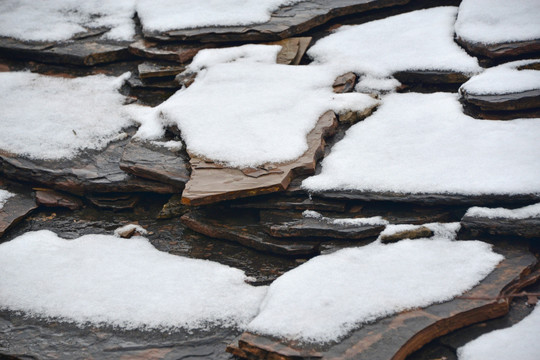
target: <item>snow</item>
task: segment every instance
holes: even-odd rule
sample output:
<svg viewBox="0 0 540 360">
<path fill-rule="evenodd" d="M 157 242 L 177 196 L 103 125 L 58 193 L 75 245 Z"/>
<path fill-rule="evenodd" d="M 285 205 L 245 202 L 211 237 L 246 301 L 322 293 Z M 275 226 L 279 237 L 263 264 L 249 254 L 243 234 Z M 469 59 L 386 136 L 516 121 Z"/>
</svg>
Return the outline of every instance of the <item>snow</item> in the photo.
<svg viewBox="0 0 540 360">
<path fill-rule="evenodd" d="M 373 91 L 378 92 L 389 92 L 394 90 L 402 84 L 395 78 L 379 78 L 367 75 L 362 75 L 355 88 L 356 91 L 361 92 L 368 92 L 368 93 Z"/>
<path fill-rule="evenodd" d="M 453 241 L 436 237 L 431 239 L 404 240 L 390 245 L 375 243 L 362 247 L 346 249 L 327 255 L 318 256 L 281 276 L 271 284 L 258 314 L 248 326 L 248 331 L 302 341 L 323 343 L 338 340 L 363 324 L 405 310 L 450 300 L 475 286 L 504 258 L 493 252 L 490 245 L 476 241 Z"/>
<path fill-rule="evenodd" d="M 325 222 L 338 225 L 351 226 L 377 225 L 387 225 L 388 221 L 384 220 L 382 217 L 378 216 L 366 218 L 332 218 L 326 217 L 319 213 L 315 211 L 309 210 L 305 210 L 302 215 L 306 218 L 313 218 L 318 219 Z"/>
<path fill-rule="evenodd" d="M 21 40 L 38 41 L 58 41 L 67 40 L 78 34 L 93 28 L 111 28 L 103 37 L 115 40 L 131 40 L 135 33 L 135 26 L 132 18 L 135 12 L 135 0 L 117 0 L 113 1 L 101 0 L 89 0 L 83 1 L 71 0 L 38 1 L 32 0 L 2 0 L 0 4 L 0 36 L 10 36 Z"/>
<path fill-rule="evenodd" d="M 0 210 L 1 210 L 9 198 L 10 198 L 16 195 L 6 190 L 0 189 Z"/>
<path fill-rule="evenodd" d="M 484 72 L 474 76 L 461 86 L 460 91 L 472 94 L 484 95 L 487 94 L 504 94 L 521 92 L 540 89 L 540 71 L 529 69 L 518 70 L 518 67 L 538 62 L 538 60 L 522 60 L 504 64 L 484 70 Z"/>
<path fill-rule="evenodd" d="M 302 187 L 311 191 L 344 190 L 408 193 L 455 193 L 468 195 L 477 194 L 519 194 L 540 192 L 540 123 L 539 119 L 518 119 L 510 122 L 477 120 L 463 114 L 456 94 L 443 93 L 425 94 L 390 94 L 383 97 L 381 106 L 372 116 L 350 128 L 343 139 L 334 146 L 330 154 L 322 161 L 322 173 L 304 180 Z"/>
<path fill-rule="evenodd" d="M 145 235 L 149 232 L 141 226 L 136 224 L 128 224 L 118 228 L 114 231 L 114 235 L 117 237 L 122 237 L 121 235 L 125 233 L 133 233 L 137 232 L 141 235 Z"/>
<path fill-rule="evenodd" d="M 509 328 L 497 330 L 483 335 L 462 347 L 457 350 L 459 360 L 504 360 L 509 359 L 532 360 L 537 360 L 540 353 L 540 344 L 539 340 L 540 328 L 540 306 L 537 305 L 532 313 L 518 323 Z"/>
<path fill-rule="evenodd" d="M 121 130 L 133 124 L 123 106 L 125 97 L 117 91 L 129 76 L 129 72 L 119 77 L 110 77 L 103 75 L 97 75 L 71 79 L 47 76 L 24 72 L 0 72 L 0 101 L 2 130 L 0 134 L 0 149 L 37 159 L 56 159 L 73 157 L 83 149 L 101 149 L 111 141 L 123 136 Z"/>
<path fill-rule="evenodd" d="M 301 0 L 206 0 L 202 1 L 184 0 L 161 0 L 157 2 L 153 0 L 138 0 L 137 11 L 145 30 L 154 31 L 166 31 L 178 29 L 193 28 L 208 26 L 224 26 L 245 25 L 259 23 L 264 23 L 270 20 L 271 13 L 283 5 L 291 5 Z"/>
<path fill-rule="evenodd" d="M 433 231 L 435 237 L 443 239 L 455 239 L 456 235 L 459 230 L 461 226 L 459 222 L 455 222 L 451 223 L 428 223 L 420 225 L 406 224 L 388 224 L 385 229 L 381 232 L 379 236 L 378 241 L 384 236 L 388 236 L 393 235 L 400 232 L 406 231 L 415 230 L 422 227 L 426 227 L 432 231 Z"/>
<path fill-rule="evenodd" d="M 16 311 L 23 311 L 32 316 L 57 318 L 79 324 L 106 324 L 128 328 L 165 329 L 177 328 L 196 329 L 213 325 L 230 326 L 243 326 L 256 315 L 260 303 L 266 292 L 266 287 L 254 287 L 245 283 L 246 277 L 243 271 L 209 261 L 185 258 L 158 251 L 143 237 L 123 239 L 110 235 L 85 235 L 73 240 L 60 239 L 54 232 L 43 230 L 35 232 L 29 232 L 13 240 L 0 245 L 0 308 Z"/>
<path fill-rule="evenodd" d="M 379 102 L 366 94 L 336 94 L 331 90 L 335 77 L 322 66 L 289 66 L 274 63 L 281 46 L 246 45 L 234 48 L 202 50 L 187 70 L 199 73 L 191 87 L 180 90 L 154 110 L 154 116 L 145 115 L 139 120 L 143 125 L 136 136 L 147 139 L 159 137 L 163 132 L 163 126 L 174 124 L 180 129 L 188 151 L 193 154 L 235 167 L 252 167 L 264 164 L 294 160 L 303 154 L 308 148 L 306 136 L 315 126 L 319 117 L 328 110 L 346 110 L 361 111 Z"/>
<path fill-rule="evenodd" d="M 454 42 L 454 24 L 457 7 L 438 7 L 430 9 L 416 11 L 369 22 L 361 25 L 343 26 L 334 33 L 320 40 L 308 51 L 308 55 L 314 59 L 315 63 L 328 65 L 335 69 L 335 74 L 340 75 L 349 71 L 381 78 L 387 77 L 398 71 L 413 70 L 428 70 L 455 71 L 467 73 L 475 73 L 481 71 L 476 58 L 470 56 Z"/>
<path fill-rule="evenodd" d="M 468 209 L 465 216 L 477 217 L 492 218 L 521 219 L 532 218 L 540 217 L 540 203 L 535 204 L 516 209 L 496 208 L 474 207 Z"/>
<path fill-rule="evenodd" d="M 455 25 L 455 31 L 457 36 L 470 42 L 490 44 L 540 39 L 540 2 L 537 0 L 517 0 L 511 1 L 489 0 L 463 0 L 460 5 L 457 19 Z"/>
</svg>

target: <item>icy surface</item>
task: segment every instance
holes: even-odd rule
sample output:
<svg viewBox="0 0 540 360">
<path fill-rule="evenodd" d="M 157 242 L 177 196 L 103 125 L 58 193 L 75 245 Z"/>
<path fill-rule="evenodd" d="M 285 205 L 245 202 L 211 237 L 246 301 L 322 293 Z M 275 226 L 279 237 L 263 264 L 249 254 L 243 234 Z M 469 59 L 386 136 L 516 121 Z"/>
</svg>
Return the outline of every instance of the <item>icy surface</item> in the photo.
<svg viewBox="0 0 540 360">
<path fill-rule="evenodd" d="M 308 148 L 306 136 L 315 126 L 319 117 L 328 110 L 338 111 L 348 109 L 358 112 L 379 102 L 365 94 L 335 94 L 332 90 L 334 75 L 321 66 L 289 66 L 275 63 L 280 46 L 247 45 L 235 48 L 203 50 L 196 57 L 187 70 L 199 73 L 191 87 L 179 91 L 155 109 L 154 116 L 144 115 L 143 125 L 137 135 L 147 139 L 161 135 L 164 125 L 176 124 L 180 130 L 190 153 L 232 166 L 241 167 L 257 166 L 269 162 L 281 162 L 293 160 L 302 155 Z"/>
<path fill-rule="evenodd" d="M 310 342 L 327 342 L 340 339 L 364 323 L 408 309 L 427 306 L 433 303 L 447 301 L 472 288 L 493 270 L 504 257 L 493 252 L 488 244 L 476 241 L 458 242 L 436 237 L 433 239 L 403 240 L 394 244 L 386 245 L 374 243 L 363 247 L 341 250 L 332 254 L 317 257 L 279 277 L 269 288 L 258 315 L 248 326 L 249 331 Z"/>
<path fill-rule="evenodd" d="M 540 71 L 529 69 L 518 70 L 517 68 L 531 63 L 538 62 L 538 60 L 523 60 L 503 64 L 498 66 L 487 69 L 478 75 L 474 76 L 461 86 L 461 90 L 466 91 L 467 93 L 483 95 L 486 94 L 504 94 L 522 92 L 532 90 L 540 89 Z"/>
<path fill-rule="evenodd" d="M 516 219 L 520 219 L 533 218 L 540 217 L 540 203 L 536 203 L 538 204 L 531 205 L 516 209 L 496 208 L 474 207 L 468 209 L 465 215 L 473 217 L 498 218 Z"/>
<path fill-rule="evenodd" d="M 112 29 L 103 36 L 116 40 L 130 40 L 135 34 L 135 26 L 132 18 L 135 12 L 135 0 L 116 0 L 112 1 L 102 0 L 51 0 L 47 1 L 25 0 L 1 0 L 0 5 L 0 36 L 8 36 L 23 40 L 36 41 L 56 41 L 67 40 L 78 34 L 93 28 L 107 28 Z"/>
<path fill-rule="evenodd" d="M 398 71 L 411 70 L 428 70 L 455 71 L 467 73 L 475 73 L 481 71 L 476 58 L 470 56 L 453 41 L 454 32 L 453 28 L 457 9 L 456 7 L 440 7 L 431 9 L 416 11 L 354 26 L 343 26 L 334 33 L 320 40 L 307 52 L 317 63 L 331 65 L 335 70 L 337 75 L 350 71 L 367 74 L 381 78 L 387 77 Z"/>
<path fill-rule="evenodd" d="M 505 360 L 509 359 L 532 360 L 537 360 L 540 353 L 540 343 L 539 339 L 540 329 L 540 306 L 537 305 L 532 313 L 518 323 L 509 328 L 497 330 L 483 335 L 462 347 L 457 350 L 459 360 Z"/>
<path fill-rule="evenodd" d="M 467 41 L 491 44 L 496 43 L 522 41 L 527 40 L 540 39 L 540 2 L 537 0 L 517 0 L 511 1 L 489 0 L 463 0 L 460 5 L 457 19 L 455 25 L 455 31 L 457 36 Z"/>
<path fill-rule="evenodd" d="M 1 210 L 9 198 L 10 198 L 16 195 L 6 190 L 0 189 L 0 210 Z"/>
<path fill-rule="evenodd" d="M 271 13 L 282 5 L 288 5 L 301 1 L 299 0 L 197 0 L 161 0 L 157 1 L 151 0 L 138 0 L 137 12 L 145 29 L 152 31 L 162 31 L 209 26 L 223 26 L 244 25 L 267 22 L 270 18 Z"/>
<path fill-rule="evenodd" d="M 343 139 L 333 147 L 331 153 L 322 161 L 322 173 L 303 181 L 303 187 L 312 191 L 339 190 L 349 190 L 409 193 L 508 194 L 540 192 L 540 123 L 539 119 L 520 119 L 509 122 L 476 120 L 463 114 L 456 94 L 441 93 L 429 94 L 391 94 L 383 97 L 381 107 L 372 116 L 350 128 Z"/>
<path fill-rule="evenodd" d="M 0 72 L 0 109 L 0 122 L 2 126 L 0 133 L 0 149 L 37 159 L 56 159 L 73 157 L 82 149 L 100 149 L 122 134 L 121 129 L 132 124 L 123 107 L 125 97 L 117 91 L 129 76 L 129 72 L 119 77 L 111 77 L 99 75 L 71 79 L 46 76 L 24 72 Z"/>
<path fill-rule="evenodd" d="M 129 328 L 203 328 L 209 325 L 242 326 L 256 315 L 260 303 L 266 292 L 266 287 L 254 287 L 245 283 L 246 277 L 242 271 L 210 261 L 185 258 L 158 251 L 144 238 L 121 239 L 111 235 L 86 235 L 73 240 L 63 240 L 50 231 L 43 230 L 25 234 L 13 240 L 0 245 L 0 308 L 22 311 L 34 316 L 59 318 L 77 323 L 107 324 Z"/>
</svg>

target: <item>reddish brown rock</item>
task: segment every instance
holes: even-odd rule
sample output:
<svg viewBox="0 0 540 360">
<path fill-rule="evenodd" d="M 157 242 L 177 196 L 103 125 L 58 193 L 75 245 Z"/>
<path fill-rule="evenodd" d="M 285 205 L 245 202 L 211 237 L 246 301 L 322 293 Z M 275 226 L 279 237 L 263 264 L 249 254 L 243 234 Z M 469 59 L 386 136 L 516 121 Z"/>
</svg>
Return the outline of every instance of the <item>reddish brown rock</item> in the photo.
<svg viewBox="0 0 540 360">
<path fill-rule="evenodd" d="M 190 62 L 192 59 L 201 49 L 212 48 L 219 46 L 217 44 L 207 43 L 202 44 L 200 43 L 162 43 L 145 40 L 139 40 L 129 45 L 129 51 L 133 54 L 147 59 L 172 61 L 184 64 Z"/>
<path fill-rule="evenodd" d="M 391 243 L 396 242 L 403 239 L 409 239 L 428 238 L 433 236 L 434 234 L 432 230 L 424 226 L 419 227 L 414 229 L 401 231 L 394 233 L 390 235 L 383 235 L 380 239 L 382 243 Z"/>
<path fill-rule="evenodd" d="M 135 194 L 121 193 L 119 194 L 115 193 L 110 194 L 95 194 L 87 195 L 86 198 L 95 206 L 102 209 L 106 209 L 115 210 L 115 211 L 132 209 L 136 206 L 139 201 L 139 197 Z"/>
<path fill-rule="evenodd" d="M 465 91 L 461 90 L 461 101 L 464 107 L 464 112 L 476 118 L 492 120 L 509 120 L 519 118 L 536 118 L 540 117 L 540 89 L 536 89 L 518 93 L 498 94 L 481 95 L 469 93 Z"/>
<path fill-rule="evenodd" d="M 30 195 L 17 193 L 14 197 L 9 198 L 0 210 L 0 239 L 6 231 L 23 219 L 34 210 L 37 208 L 35 201 Z"/>
<path fill-rule="evenodd" d="M 278 54 L 276 61 L 278 64 L 291 65 L 299 65 L 312 39 L 311 37 L 295 37 L 282 40 L 276 42 L 268 43 L 271 45 L 279 45 L 283 47 Z"/>
<path fill-rule="evenodd" d="M 333 84 L 333 91 L 336 93 L 345 93 L 352 92 L 357 82 L 358 77 L 355 73 L 351 72 L 342 75 L 336 78 Z"/>
<path fill-rule="evenodd" d="M 166 64 L 155 63 L 147 62 L 138 65 L 139 79 L 151 79 L 169 77 L 173 77 L 185 70 L 185 67 Z"/>
<path fill-rule="evenodd" d="M 316 126 L 307 136 L 308 150 L 299 158 L 290 162 L 279 164 L 271 164 L 254 169 L 245 169 L 227 168 L 192 156 L 190 162 L 192 171 L 191 176 L 183 192 L 183 204 L 198 205 L 214 203 L 220 201 L 271 193 L 285 190 L 295 176 L 310 174 L 314 173 L 317 161 L 322 156 L 325 145 L 324 138 L 334 133 L 337 126 L 337 120 L 335 114 L 330 111 L 320 117 Z"/>
<path fill-rule="evenodd" d="M 83 204 L 81 200 L 73 196 L 48 189 L 36 189 L 36 200 L 37 204 L 42 206 L 49 207 L 62 207 L 67 208 L 71 210 L 76 210 L 82 208 Z"/>
<path fill-rule="evenodd" d="M 474 239 L 490 237 L 499 238 L 499 237 L 518 238 L 533 239 L 540 240 L 540 217 L 536 217 L 523 219 L 493 218 L 482 217 L 464 216 L 461 221 L 461 227 L 457 237 L 460 239 Z"/>
<path fill-rule="evenodd" d="M 310 345 L 258 335 L 247 332 L 241 335 L 234 344 L 229 345 L 227 351 L 245 359 L 273 359 L 290 360 L 322 358 L 326 359 L 385 360 L 391 359 L 396 360 L 404 359 L 410 354 L 429 342 L 452 331 L 475 323 L 502 316 L 508 312 L 512 294 L 540 279 L 540 272 L 537 266 L 538 259 L 523 246 L 514 246 L 500 243 L 494 250 L 504 255 L 505 259 L 497 266 L 495 270 L 478 285 L 466 293 L 447 302 L 432 305 L 422 309 L 415 309 L 399 313 L 363 326 L 355 331 L 341 342 L 321 345 Z"/>
</svg>

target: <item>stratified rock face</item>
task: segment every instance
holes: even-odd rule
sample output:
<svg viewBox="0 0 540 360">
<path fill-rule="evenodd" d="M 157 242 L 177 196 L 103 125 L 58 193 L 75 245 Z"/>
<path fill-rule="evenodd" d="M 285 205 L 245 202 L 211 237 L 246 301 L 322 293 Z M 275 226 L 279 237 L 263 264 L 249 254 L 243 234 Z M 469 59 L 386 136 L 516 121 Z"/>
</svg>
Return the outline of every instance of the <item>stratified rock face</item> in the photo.
<svg viewBox="0 0 540 360">
<path fill-rule="evenodd" d="M 381 235 L 381 242 L 386 243 L 392 243 L 403 239 L 407 239 L 428 238 L 434 235 L 434 232 L 426 226 L 419 226 L 413 229 L 398 231 L 392 234 L 386 235 Z"/>
<path fill-rule="evenodd" d="M 37 204 L 42 206 L 49 207 L 62 207 L 67 208 L 71 210 L 76 210 L 82 208 L 83 204 L 79 198 L 55 191 L 47 189 L 41 189 L 36 191 L 36 200 Z"/>
<path fill-rule="evenodd" d="M 355 239 L 376 238 L 385 227 L 385 225 L 371 225 L 367 224 L 359 225 L 346 225 L 323 220 L 316 218 L 302 218 L 304 219 L 282 224 L 271 225 L 268 230 L 269 234 L 275 237 L 327 237 L 341 239 Z"/>
<path fill-rule="evenodd" d="M 265 23 L 245 26 L 204 27 L 191 29 L 183 29 L 160 32 L 154 32 L 143 29 L 145 37 L 163 40 L 183 40 L 207 42 L 245 41 L 271 41 L 290 37 L 307 31 L 336 17 L 359 13 L 391 6 L 406 4 L 409 0 L 335 0 L 331 1 L 321 0 L 310 0 L 296 3 L 290 6 L 281 7 L 272 14 L 270 20 Z"/>
<path fill-rule="evenodd" d="M 127 173 L 120 169 L 119 164 L 125 147 L 130 140 L 126 139 L 109 144 L 103 151 L 88 150 L 74 159 L 51 160 L 32 160 L 4 152 L 0 152 L 0 171 L 8 178 L 19 181 L 40 184 L 44 186 L 77 194 L 83 194 L 91 192 L 105 193 L 110 192 L 141 192 L 174 193 L 180 190 L 177 186 L 161 183 L 136 177 Z"/>
<path fill-rule="evenodd" d="M 367 359 L 371 360 L 404 359 L 410 354 L 432 340 L 454 330 L 472 324 L 501 316 L 507 313 L 510 300 L 505 297 L 540 279 L 540 271 L 532 271 L 539 260 L 522 246 L 500 245 L 493 250 L 506 258 L 478 285 L 461 296 L 447 302 L 432 305 L 422 309 L 405 311 L 369 324 L 365 325 L 340 342 L 321 345 L 300 344 L 296 341 L 282 340 L 246 332 L 239 337 L 234 343 L 228 346 L 227 351 L 241 358 L 247 359 L 256 358 L 302 359 L 325 358 L 353 359 L 358 360 Z"/>
<path fill-rule="evenodd" d="M 479 237 L 515 237 L 536 239 L 540 239 L 540 218 L 515 219 L 495 218 L 488 218 L 465 216 L 461 221 L 461 229 L 457 236 L 461 239 L 475 239 Z"/>
<path fill-rule="evenodd" d="M 7 199 L 3 206 L 0 206 L 0 238 L 10 228 L 21 220 L 32 211 L 37 208 L 35 201 L 30 195 L 22 194 L 15 194 L 15 195 Z"/>
</svg>

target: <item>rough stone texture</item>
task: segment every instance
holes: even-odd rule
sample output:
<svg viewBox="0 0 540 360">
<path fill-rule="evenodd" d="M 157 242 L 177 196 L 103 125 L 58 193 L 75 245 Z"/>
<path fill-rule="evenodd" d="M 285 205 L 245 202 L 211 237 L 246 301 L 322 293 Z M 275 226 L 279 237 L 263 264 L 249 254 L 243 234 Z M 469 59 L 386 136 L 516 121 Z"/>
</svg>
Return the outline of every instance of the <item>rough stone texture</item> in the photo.
<svg viewBox="0 0 540 360">
<path fill-rule="evenodd" d="M 497 44 L 486 44 L 469 42 L 457 36 L 456 42 L 466 49 L 470 53 L 476 56 L 487 58 L 490 65 L 501 62 L 508 61 L 511 59 L 519 58 L 540 52 L 540 39 L 525 41 L 501 43 Z"/>
<path fill-rule="evenodd" d="M 308 150 L 299 158 L 290 162 L 279 164 L 271 164 L 254 169 L 244 169 L 228 168 L 194 157 L 190 161 L 192 171 L 190 179 L 183 192 L 183 203 L 190 205 L 199 205 L 281 191 L 285 190 L 295 176 L 310 174 L 314 173 L 317 161 L 323 154 L 325 143 L 324 138 L 334 133 L 337 126 L 336 115 L 330 110 L 320 117 L 316 126 L 307 136 Z"/>
<path fill-rule="evenodd" d="M 281 224 L 271 225 L 268 229 L 269 234 L 275 237 L 322 237 L 342 239 L 353 239 L 376 238 L 385 227 L 385 225 L 341 225 L 333 223 L 329 221 L 313 218 L 303 218 L 303 219 Z"/>
<path fill-rule="evenodd" d="M 164 204 L 160 212 L 157 217 L 159 219 L 169 219 L 179 217 L 191 210 L 188 206 L 182 204 L 181 199 L 182 198 L 181 194 L 174 194 L 168 201 L 168 202 Z"/>
<path fill-rule="evenodd" d="M 122 194 L 110 193 L 108 194 L 96 194 L 86 195 L 87 199 L 96 207 L 102 209 L 108 209 L 116 211 L 132 209 L 136 206 L 139 201 L 139 197 L 137 195 L 129 194 Z"/>
<path fill-rule="evenodd" d="M 73 159 L 52 160 L 48 161 L 42 160 L 33 160 L 4 152 L 0 152 L 0 171 L 5 177 L 18 181 L 33 183 L 79 195 L 95 192 L 99 193 L 116 192 L 126 193 L 134 192 L 174 193 L 179 191 L 178 187 L 136 177 L 126 173 L 120 169 L 119 164 L 125 146 L 129 143 L 129 138 L 109 144 L 103 151 L 86 150 L 77 157 Z"/>
<path fill-rule="evenodd" d="M 173 94 L 174 92 L 182 87 L 182 84 L 179 84 L 177 81 L 166 78 L 165 80 L 161 79 L 148 81 L 142 80 L 135 75 L 133 73 L 132 76 L 127 80 L 127 84 L 133 89 L 153 90 L 164 91 L 170 92 L 167 97 Z"/>
<path fill-rule="evenodd" d="M 301 197 L 297 196 L 293 197 L 283 196 L 273 194 L 270 196 L 264 196 L 251 199 L 252 198 L 229 203 L 231 208 L 271 209 L 288 210 L 305 210 L 326 211 L 345 212 L 345 203 L 340 202 L 321 200 L 315 201 L 307 197 Z"/>
<path fill-rule="evenodd" d="M 89 66 L 123 60 L 129 58 L 128 45 L 125 43 L 98 41 L 89 39 L 71 42 L 59 43 L 27 43 L 18 41 L 11 38 L 0 37 L 0 52 L 5 56 L 33 60 L 48 63 L 78 65 Z"/>
<path fill-rule="evenodd" d="M 347 111 L 339 112 L 338 115 L 338 119 L 340 123 L 344 123 L 349 124 L 349 126 L 363 120 L 372 114 L 373 112 L 378 106 L 379 105 L 375 104 L 369 107 L 368 107 L 362 111 Z"/>
<path fill-rule="evenodd" d="M 37 208 L 35 201 L 30 195 L 24 194 L 16 193 L 16 195 L 8 199 L 4 205 L 0 210 L 0 239 L 4 234 L 5 232 L 20 221 L 25 217 L 31 212 Z"/>
<path fill-rule="evenodd" d="M 404 359 L 410 354 L 432 340 L 453 331 L 478 322 L 502 316 L 508 312 L 510 300 L 507 296 L 540 279 L 540 272 L 536 266 L 538 259 L 522 246 L 500 245 L 496 246 L 495 251 L 504 255 L 504 259 L 491 274 L 478 285 L 463 295 L 445 303 L 431 305 L 423 309 L 415 309 L 402 312 L 363 326 L 341 342 L 324 345 L 306 345 L 245 332 L 226 350 L 244 359 L 261 358 L 286 360 L 311 359 L 322 358 L 326 359 L 385 360 L 391 359 L 396 360 Z"/>
<path fill-rule="evenodd" d="M 461 91 L 461 101 L 464 107 L 464 112 L 474 117 L 482 119 L 499 120 L 508 120 L 518 118 L 536 118 L 540 117 L 540 89 L 536 89 L 517 93 L 481 95 L 473 94 Z"/>
<path fill-rule="evenodd" d="M 428 238 L 434 235 L 433 231 L 428 228 L 424 226 L 415 229 L 400 231 L 395 233 L 391 235 L 387 235 L 381 236 L 381 243 L 391 243 L 396 242 L 403 239 L 409 239 Z"/>
<path fill-rule="evenodd" d="M 48 207 L 60 207 L 67 208 L 71 210 L 75 210 L 79 209 L 83 207 L 83 203 L 80 199 L 73 196 L 48 189 L 36 189 L 36 201 L 38 205 Z"/>
<path fill-rule="evenodd" d="M 518 237 L 523 238 L 540 240 L 540 218 L 515 219 L 497 218 L 474 217 L 465 215 L 461 221 L 461 228 L 458 234 L 458 239 L 473 239 L 489 237 L 509 237 L 514 238 Z"/>
<path fill-rule="evenodd" d="M 157 63 L 149 62 L 144 62 L 138 66 L 139 77 L 142 79 L 148 79 L 168 77 L 173 77 L 185 70 L 185 67 L 172 65 L 166 65 Z"/>
<path fill-rule="evenodd" d="M 333 91 L 336 93 L 348 93 L 353 91 L 355 86 L 357 82 L 358 77 L 355 73 L 351 72 L 342 75 L 336 78 L 333 84 Z"/>
<path fill-rule="evenodd" d="M 283 47 L 278 54 L 276 61 L 278 64 L 291 65 L 299 65 L 307 49 L 311 42 L 312 38 L 310 37 L 293 37 L 295 38 L 290 38 L 271 43 L 268 44 L 273 45 L 279 45 Z"/>
<path fill-rule="evenodd" d="M 405 4 L 410 0 L 335 0 L 331 1 L 321 0 L 308 0 L 289 6 L 283 7 L 275 11 L 268 22 L 246 26 L 214 27 L 206 27 L 191 29 L 176 30 L 159 33 L 142 30 L 146 38 L 164 40 L 176 40 L 209 42 L 248 41 L 268 41 L 277 40 L 289 37 L 305 32 L 334 18 L 392 6 Z"/>
<path fill-rule="evenodd" d="M 167 148 L 147 142 L 132 140 L 124 148 L 122 156 L 120 160 L 119 167 L 123 170 L 138 177 L 144 178 L 172 185 L 179 189 L 183 188 L 185 184 L 189 179 L 190 173 L 188 167 L 188 158 L 182 153 L 170 150 Z"/>
<path fill-rule="evenodd" d="M 239 243 L 243 245 L 260 251 L 289 256 L 311 256 L 317 254 L 319 242 L 315 241 L 303 240 L 295 242 L 288 240 L 274 238 L 265 233 L 262 227 L 250 212 L 243 213 L 239 210 L 229 213 L 215 209 L 204 211 L 193 211 L 186 214 L 181 217 L 182 223 L 189 228 L 210 237 L 232 241 Z"/>
<path fill-rule="evenodd" d="M 134 55 L 148 59 L 174 61 L 183 64 L 190 62 L 192 59 L 201 49 L 212 48 L 219 46 L 217 44 L 205 43 L 206 44 L 196 43 L 162 43 L 145 40 L 139 40 L 129 44 L 129 51 Z"/>
<path fill-rule="evenodd" d="M 437 85 L 443 84 L 450 85 L 460 85 L 469 80 L 470 76 L 471 75 L 458 72 L 446 71 L 438 71 L 418 70 L 414 71 L 410 70 L 411 71 L 400 71 L 393 74 L 394 77 L 403 84 L 408 85 L 422 83 L 422 84 Z"/>
</svg>

